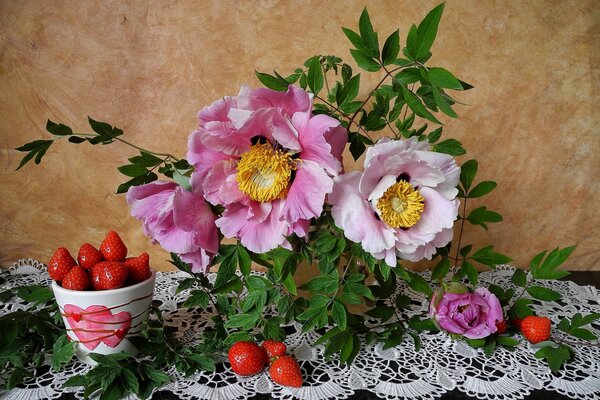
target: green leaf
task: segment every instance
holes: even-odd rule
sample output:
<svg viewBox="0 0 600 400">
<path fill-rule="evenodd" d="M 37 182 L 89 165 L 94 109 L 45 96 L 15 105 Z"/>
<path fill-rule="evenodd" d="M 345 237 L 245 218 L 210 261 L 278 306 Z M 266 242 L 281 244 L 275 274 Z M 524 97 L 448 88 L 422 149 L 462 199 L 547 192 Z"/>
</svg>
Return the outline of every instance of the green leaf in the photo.
<svg viewBox="0 0 600 400">
<path fill-rule="evenodd" d="M 239 341 L 248 341 L 252 339 L 252 337 L 249 332 L 234 332 L 229 335 L 223 342 L 225 346 L 230 346 Z"/>
<path fill-rule="evenodd" d="M 123 134 L 123 132 L 121 129 L 114 127 L 107 123 L 93 120 L 92 118 L 88 117 L 88 121 L 92 129 L 99 135 L 99 139 L 103 142 L 109 142 L 113 139 Z"/>
<path fill-rule="evenodd" d="M 525 271 L 521 269 L 516 269 L 512 276 L 511 281 L 517 286 L 521 287 L 525 287 L 527 282 L 527 277 Z"/>
<path fill-rule="evenodd" d="M 135 177 L 139 176 L 144 175 L 149 171 L 143 166 L 134 164 L 128 164 L 130 165 L 126 165 L 118 167 L 117 169 L 123 174 L 130 177 Z"/>
<path fill-rule="evenodd" d="M 496 342 L 501 345 L 509 347 L 514 347 L 518 345 L 520 343 L 519 340 L 509 336 L 496 336 Z"/>
<path fill-rule="evenodd" d="M 432 85 L 432 91 L 434 98 L 436 104 L 443 113 L 453 118 L 457 118 L 458 116 L 454 110 L 453 110 L 448 102 L 439 89 Z"/>
<path fill-rule="evenodd" d="M 569 334 L 576 337 L 581 339 L 590 341 L 598 339 L 597 338 L 597 336 L 587 329 L 583 328 L 574 328 L 569 331 Z"/>
<path fill-rule="evenodd" d="M 370 50 L 370 54 L 374 57 L 379 57 L 379 46 L 377 33 L 374 32 L 367 9 L 365 6 L 359 20 L 359 28 L 360 34 L 364 42 Z"/>
<path fill-rule="evenodd" d="M 413 61 L 417 58 L 418 34 L 418 29 L 416 25 L 412 24 L 407 35 L 406 42 L 406 47 L 403 51 L 404 55 L 408 58 Z"/>
<path fill-rule="evenodd" d="M 124 385 L 125 389 L 131 393 L 139 394 L 140 389 L 138 379 L 134 373 L 127 369 L 123 368 L 121 371 L 121 376 L 122 380 L 121 380 Z"/>
<path fill-rule="evenodd" d="M 546 359 L 549 367 L 552 372 L 555 373 L 560 369 L 564 362 L 568 361 L 571 357 L 571 353 L 568 348 L 563 345 L 557 348 L 550 346 L 540 348 L 535 354 L 535 357 L 539 359 Z"/>
<path fill-rule="evenodd" d="M 263 335 L 265 339 L 270 339 L 280 341 L 285 338 L 285 332 L 281 326 L 279 322 L 280 318 L 273 318 L 266 321 L 263 330 Z"/>
<path fill-rule="evenodd" d="M 46 125 L 46 130 L 50 133 L 56 136 L 68 136 L 73 135 L 73 132 L 71 128 L 61 123 L 58 124 L 48 119 Z"/>
<path fill-rule="evenodd" d="M 484 181 L 482 182 L 481 182 L 472 189 L 468 194 L 468 198 L 476 198 L 481 197 L 487 194 L 497 187 L 497 183 L 493 181 Z"/>
<path fill-rule="evenodd" d="M 366 148 L 366 144 L 372 144 L 369 138 L 363 135 L 353 132 L 349 132 L 349 139 L 350 145 L 349 149 L 355 161 L 365 152 Z"/>
<path fill-rule="evenodd" d="M 365 42 L 360 36 L 360 35 L 355 32 L 351 30 L 346 28 L 341 28 L 346 36 L 359 52 L 363 53 L 370 57 L 378 57 L 378 51 L 372 51 Z"/>
<path fill-rule="evenodd" d="M 397 296 L 395 303 L 397 309 L 403 309 L 407 307 L 411 304 L 411 300 L 410 297 L 401 294 Z"/>
<path fill-rule="evenodd" d="M 61 335 L 54 343 L 53 347 L 52 356 L 52 369 L 56 371 L 60 370 L 64 364 L 68 363 L 73 357 L 75 355 L 75 351 L 73 343 L 69 341 L 68 337 L 65 335 Z"/>
<path fill-rule="evenodd" d="M 529 306 L 532 302 L 532 300 L 523 298 L 521 298 L 516 301 L 512 307 L 512 311 L 521 319 L 531 315 L 534 315 L 533 311 Z"/>
<path fill-rule="evenodd" d="M 532 286 L 527 288 L 527 293 L 534 298 L 539 300 L 546 301 L 555 301 L 561 298 L 561 294 L 551 289 L 539 286 Z"/>
<path fill-rule="evenodd" d="M 288 274 L 288 275 L 282 282 L 284 286 L 290 294 L 295 295 L 293 296 L 297 295 L 296 285 L 295 282 L 294 278 L 292 274 Z"/>
<path fill-rule="evenodd" d="M 484 354 L 489 357 L 490 356 L 492 355 L 496 347 L 496 339 L 495 341 L 492 337 L 492 340 L 488 340 L 486 344 L 483 347 Z"/>
<path fill-rule="evenodd" d="M 465 260 L 462 264 L 460 270 L 467 276 L 469 280 L 472 285 L 476 285 L 478 281 L 478 273 L 474 266 L 472 264 Z"/>
<path fill-rule="evenodd" d="M 335 324 L 339 327 L 341 331 L 345 331 L 347 326 L 347 313 L 346 308 L 343 304 L 336 300 L 332 303 L 332 317 Z"/>
<path fill-rule="evenodd" d="M 437 34 L 439 23 L 446 3 L 441 3 L 429 12 L 419 25 L 416 33 L 418 37 L 417 41 L 418 43 L 415 54 L 416 58 L 422 58 L 428 54 L 435 40 Z"/>
<path fill-rule="evenodd" d="M 434 143 L 438 141 L 441 136 L 443 129 L 443 127 L 438 127 L 438 128 L 428 134 L 427 138 L 429 142 L 430 143 Z"/>
<path fill-rule="evenodd" d="M 388 306 L 377 306 L 367 311 L 366 314 L 367 315 L 374 318 L 379 319 L 382 323 L 387 321 L 393 317 L 395 312 L 393 308 Z"/>
<path fill-rule="evenodd" d="M 599 319 L 600 319 L 600 313 L 593 313 L 583 317 L 577 321 L 577 324 L 573 323 L 573 325 L 578 327 L 586 325 L 591 323 Z"/>
<path fill-rule="evenodd" d="M 323 275 L 317 276 L 305 283 L 299 288 L 313 292 L 317 292 L 332 293 L 338 289 L 339 283 L 337 274 L 333 275 Z"/>
<path fill-rule="evenodd" d="M 376 60 L 372 58 L 357 50 L 351 49 L 350 52 L 352 56 L 356 62 L 359 67 L 367 71 L 372 72 L 376 72 L 380 70 L 381 66 Z"/>
<path fill-rule="evenodd" d="M 442 125 L 440 121 L 435 118 L 425 107 L 422 103 L 421 100 L 410 91 L 403 86 L 402 87 L 402 92 L 404 99 L 411 110 L 417 115 L 428 120 L 438 124 Z M 435 146 L 437 146 L 445 142 L 441 142 Z"/>
<path fill-rule="evenodd" d="M 442 88 L 458 90 L 464 90 L 459 80 L 452 74 L 444 68 L 437 67 L 433 67 L 428 70 L 428 76 L 431 83 L 437 87 Z"/>
<path fill-rule="evenodd" d="M 448 272 L 450 268 L 450 260 L 446 257 L 444 257 L 434 266 L 431 277 L 432 280 L 441 280 L 445 277 Z"/>
<path fill-rule="evenodd" d="M 202 290 L 196 290 L 192 291 L 185 301 L 183 302 L 182 307 L 194 307 L 198 306 L 205 310 L 209 302 L 210 298 L 206 292 Z"/>
<path fill-rule="evenodd" d="M 62 386 L 65 387 L 82 387 L 87 385 L 87 379 L 82 375 L 75 375 L 73 376 L 72 376 L 64 382 Z"/>
<path fill-rule="evenodd" d="M 486 222 L 491 223 L 495 223 L 503 221 L 503 219 L 501 215 L 493 211 L 488 211 L 486 206 L 482 206 L 471 211 L 467 219 L 471 224 L 475 225 L 479 225 L 483 227 L 483 228 L 487 230 Z"/>
<path fill-rule="evenodd" d="M 279 77 L 256 71 L 255 70 L 255 74 L 259 81 L 268 88 L 277 91 L 283 92 L 287 91 L 289 85 L 288 81 Z"/>
<path fill-rule="evenodd" d="M 397 30 L 391 34 L 386 40 L 383 47 L 381 57 L 384 65 L 388 65 L 393 63 L 397 57 L 400 49 L 399 38 L 399 31 Z"/>
<path fill-rule="evenodd" d="M 53 144 L 53 140 L 38 140 L 28 143 L 23 146 L 16 148 L 16 150 L 24 152 L 25 151 L 29 152 L 24 156 L 16 170 L 18 170 L 22 167 L 28 162 L 35 156 L 34 160 L 35 164 L 40 164 L 41 160 L 49 148 Z"/>
<path fill-rule="evenodd" d="M 309 87 L 313 93 L 318 94 L 323 87 L 324 81 L 323 73 L 321 65 L 319 56 L 313 56 L 310 61 L 308 67 L 307 82 Z"/>
<path fill-rule="evenodd" d="M 545 252 L 543 252 L 534 257 L 531 263 L 531 268 L 532 276 L 536 279 L 559 279 L 570 274 L 566 271 L 560 271 L 555 269 L 563 263 L 575 249 L 575 246 L 571 246 L 563 249 L 556 248 L 549 253 L 544 260 Z"/>
<path fill-rule="evenodd" d="M 352 101 L 358 94 L 360 83 L 360 74 L 357 74 L 349 79 L 343 87 L 340 93 L 338 103 L 339 105 L 346 104 Z"/>
<path fill-rule="evenodd" d="M 371 300 L 374 300 L 375 298 L 372 293 L 370 289 L 362 284 L 356 283 L 347 283 L 344 287 L 344 292 L 347 293 L 355 294 L 359 296 L 364 297 Z"/>
<path fill-rule="evenodd" d="M 460 181 L 465 191 L 468 192 L 475 177 L 478 169 L 478 163 L 476 159 L 471 159 L 462 164 L 461 167 Z"/>
<path fill-rule="evenodd" d="M 466 150 L 462 146 L 461 142 L 455 139 L 447 139 L 443 141 L 436 144 L 432 146 L 433 151 L 448 154 L 454 156 L 458 156 L 466 154 Z"/>
<path fill-rule="evenodd" d="M 246 330 L 253 328 L 259 320 L 259 314 L 235 314 L 230 316 L 225 325 L 226 328 L 240 328 Z"/>
<path fill-rule="evenodd" d="M 476 251 L 472 257 L 475 261 L 493 268 L 497 265 L 507 263 L 513 260 L 512 259 L 500 253 L 492 251 L 494 246 L 490 245 Z"/>
<path fill-rule="evenodd" d="M 472 245 L 464 245 L 459 251 L 461 256 L 465 258 L 468 256 L 472 249 Z"/>
<path fill-rule="evenodd" d="M 437 332 L 438 329 L 432 319 L 425 319 L 421 320 L 418 316 L 414 315 L 409 321 L 409 327 L 415 330 L 420 332 L 422 331 Z"/>
<path fill-rule="evenodd" d="M 433 294 L 433 292 L 427 281 L 420 275 L 416 273 L 409 272 L 410 277 L 410 281 L 408 283 L 409 287 L 418 292 L 423 293 L 429 297 Z"/>
<path fill-rule="evenodd" d="M 52 290 L 45 286 L 37 285 L 32 285 L 28 286 L 24 286 L 18 287 L 17 292 L 17 296 L 26 301 L 30 303 L 40 304 L 45 303 L 53 299 L 54 297 Z"/>
</svg>

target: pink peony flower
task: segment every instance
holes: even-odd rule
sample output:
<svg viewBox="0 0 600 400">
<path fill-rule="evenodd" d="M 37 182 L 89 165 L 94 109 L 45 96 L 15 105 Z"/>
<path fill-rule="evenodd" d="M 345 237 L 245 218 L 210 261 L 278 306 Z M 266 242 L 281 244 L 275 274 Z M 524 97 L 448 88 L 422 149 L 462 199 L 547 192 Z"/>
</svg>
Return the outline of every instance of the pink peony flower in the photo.
<svg viewBox="0 0 600 400">
<path fill-rule="evenodd" d="M 364 249 L 378 259 L 384 259 L 389 266 L 396 266 L 397 257 L 411 261 L 418 261 L 424 258 L 431 259 L 438 247 L 444 246 L 452 239 L 453 225 L 458 213 L 459 202 L 455 200 L 460 170 L 451 156 L 427 150 L 429 144 L 412 138 L 408 140 L 395 140 L 383 139 L 367 150 L 363 172 L 350 172 L 336 177 L 333 191 L 328 197 L 334 222 L 344 230 L 346 237 L 361 244 Z"/>
<path fill-rule="evenodd" d="M 499 301 L 495 295 L 491 293 L 488 289 L 481 287 L 472 292 L 459 293 L 441 292 L 436 292 L 432 298 L 430 305 L 430 314 L 440 328 L 450 333 L 462 335 L 470 339 L 478 339 L 487 337 L 497 331 L 496 323 L 503 320 L 502 308 Z"/>
<path fill-rule="evenodd" d="M 326 195 L 332 191 L 333 177 L 342 171 L 341 154 L 347 141 L 347 132 L 336 119 L 323 115 L 311 115 L 312 104 L 310 95 L 299 88 L 290 86 L 286 93 L 278 92 L 268 89 L 250 89 L 244 86 L 237 97 L 226 97 L 201 110 L 198 115 L 200 127 L 189 136 L 187 160 L 196 167 L 191 179 L 193 191 L 204 196 L 211 204 L 224 206 L 224 212 L 216 222 L 224 236 L 238 238 L 245 247 L 254 252 L 263 253 L 279 246 L 290 247 L 285 237 L 293 233 L 302 237 L 307 235 L 310 219 L 321 215 Z"/>
<path fill-rule="evenodd" d="M 126 196 L 131 212 L 134 217 L 143 221 L 144 232 L 154 243 L 158 242 L 165 250 L 179 254 L 183 261 L 190 263 L 194 272 L 207 271 L 210 265 L 212 258 L 218 251 L 218 233 L 215 224 L 215 216 L 206 201 L 200 196 L 184 189 L 173 182 L 157 181 L 143 185 L 131 187 L 128 191 Z"/>
</svg>

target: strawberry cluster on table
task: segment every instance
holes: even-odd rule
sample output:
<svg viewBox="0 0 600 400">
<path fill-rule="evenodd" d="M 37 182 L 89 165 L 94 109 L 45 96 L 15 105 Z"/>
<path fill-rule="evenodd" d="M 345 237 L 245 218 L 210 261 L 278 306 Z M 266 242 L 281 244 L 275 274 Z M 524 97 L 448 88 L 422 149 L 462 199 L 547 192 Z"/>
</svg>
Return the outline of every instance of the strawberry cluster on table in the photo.
<svg viewBox="0 0 600 400">
<path fill-rule="evenodd" d="M 272 340 L 265 340 L 260 347 L 254 342 L 250 341 L 240 341 L 231 346 L 228 353 L 228 358 L 233 372 L 242 376 L 248 376 L 257 374 L 263 371 L 269 365 L 269 374 L 274 382 L 283 386 L 298 387 L 302 387 L 302 375 L 300 366 L 294 358 L 286 355 L 287 346 L 284 343 Z"/>
<path fill-rule="evenodd" d="M 83 244 L 79 250 L 76 262 L 67 249 L 60 246 L 55 252 L 48 264 L 48 273 L 50 278 L 58 282 L 65 289 L 82 291 L 89 290 L 104 290 L 115 289 L 141 282 L 149 278 L 151 274 L 149 263 L 149 255 L 144 253 L 137 257 L 127 258 L 127 248 L 118 234 L 110 230 L 98 249 L 88 243 Z"/>
</svg>

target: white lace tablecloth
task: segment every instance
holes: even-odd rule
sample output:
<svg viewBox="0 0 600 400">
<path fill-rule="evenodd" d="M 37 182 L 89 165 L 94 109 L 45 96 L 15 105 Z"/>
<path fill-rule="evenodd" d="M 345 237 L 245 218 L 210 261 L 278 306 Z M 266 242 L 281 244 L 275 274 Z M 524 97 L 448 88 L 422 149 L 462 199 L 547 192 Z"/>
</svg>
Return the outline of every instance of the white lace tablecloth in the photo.
<svg viewBox="0 0 600 400">
<path fill-rule="evenodd" d="M 173 382 L 160 390 L 169 390 L 181 399 L 248 399 L 257 393 L 268 394 L 276 399 L 293 398 L 308 400 L 345 399 L 360 389 L 372 392 L 382 399 L 434 399 L 454 389 L 480 399 L 522 399 L 535 389 L 554 391 L 576 399 L 600 399 L 600 346 L 574 346 L 578 356 L 554 376 L 544 363 L 533 356 L 535 349 L 524 343 L 513 352 L 500 348 L 490 357 L 460 341 L 453 341 L 445 333 L 421 334 L 422 348 L 416 353 L 412 340 L 408 338 L 399 346 L 385 350 L 378 344 L 364 346 L 351 367 L 340 367 L 335 359 L 325 363 L 322 353 L 323 349 L 312 345 L 319 335 L 312 333 L 303 333 L 293 325 L 286 341 L 289 350 L 299 361 L 303 369 L 304 386 L 297 389 L 274 385 L 266 372 L 246 379 L 233 374 L 226 362 L 216 373 L 203 372 L 186 378 L 173 370 L 166 370 L 173 378 Z M 186 292 L 175 294 L 178 281 L 186 276 L 180 272 L 158 273 L 155 294 L 168 324 L 178 326 L 182 335 L 195 338 L 209 320 L 207 313 L 200 314 L 194 310 L 178 309 L 177 304 L 185 299 Z M 552 281 L 544 284 L 561 293 L 565 301 L 534 306 L 538 314 L 549 316 L 556 325 L 562 316 L 600 312 L 600 290 L 590 286 L 583 287 L 568 281 Z M 0 393 L 0 397 L 8 399 L 42 399 L 57 398 L 66 391 L 76 391 L 72 388 L 62 389 L 62 385 L 71 375 L 86 372 L 90 367 L 79 362 L 73 362 L 60 372 L 42 371 L 22 388 Z M 50 280 L 41 263 L 33 260 L 20 260 L 4 276 L 8 279 L 0 287 L 0 291 L 20 285 L 49 284 Z M 480 284 L 486 286 L 492 282 L 509 288 L 513 268 L 501 265 L 496 271 L 481 273 Z M 413 298 L 413 307 L 404 313 L 409 317 L 423 312 L 428 305 L 422 296 L 399 284 L 399 291 Z M 14 297 L 11 302 L 0 305 L 0 315 L 28 306 Z M 597 325 L 589 329 L 600 335 Z"/>
</svg>

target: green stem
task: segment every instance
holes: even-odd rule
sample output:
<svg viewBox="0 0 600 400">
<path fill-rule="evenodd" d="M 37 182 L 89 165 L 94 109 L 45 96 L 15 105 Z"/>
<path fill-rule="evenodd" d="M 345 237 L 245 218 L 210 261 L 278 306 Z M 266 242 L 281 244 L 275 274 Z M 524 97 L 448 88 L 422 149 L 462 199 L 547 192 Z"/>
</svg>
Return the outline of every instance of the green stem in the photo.
<svg viewBox="0 0 600 400">
<path fill-rule="evenodd" d="M 173 160 L 174 161 L 180 161 L 180 159 L 169 153 L 163 153 L 151 151 L 143 148 L 125 140 L 119 137 L 117 137 L 114 139 L 130 146 L 139 150 L 156 156 L 160 156 L 169 158 Z"/>
<path fill-rule="evenodd" d="M 454 258 L 455 261 L 458 262 L 459 253 L 463 234 L 465 218 L 464 218 L 466 211 L 467 198 L 465 196 L 464 200 L 463 205 L 462 215 L 463 213 L 463 218 L 461 219 L 461 223 L 458 242 L 457 245 L 456 254 Z M 454 265 L 453 269 L 453 273 L 457 269 L 457 265 Z"/>
</svg>

